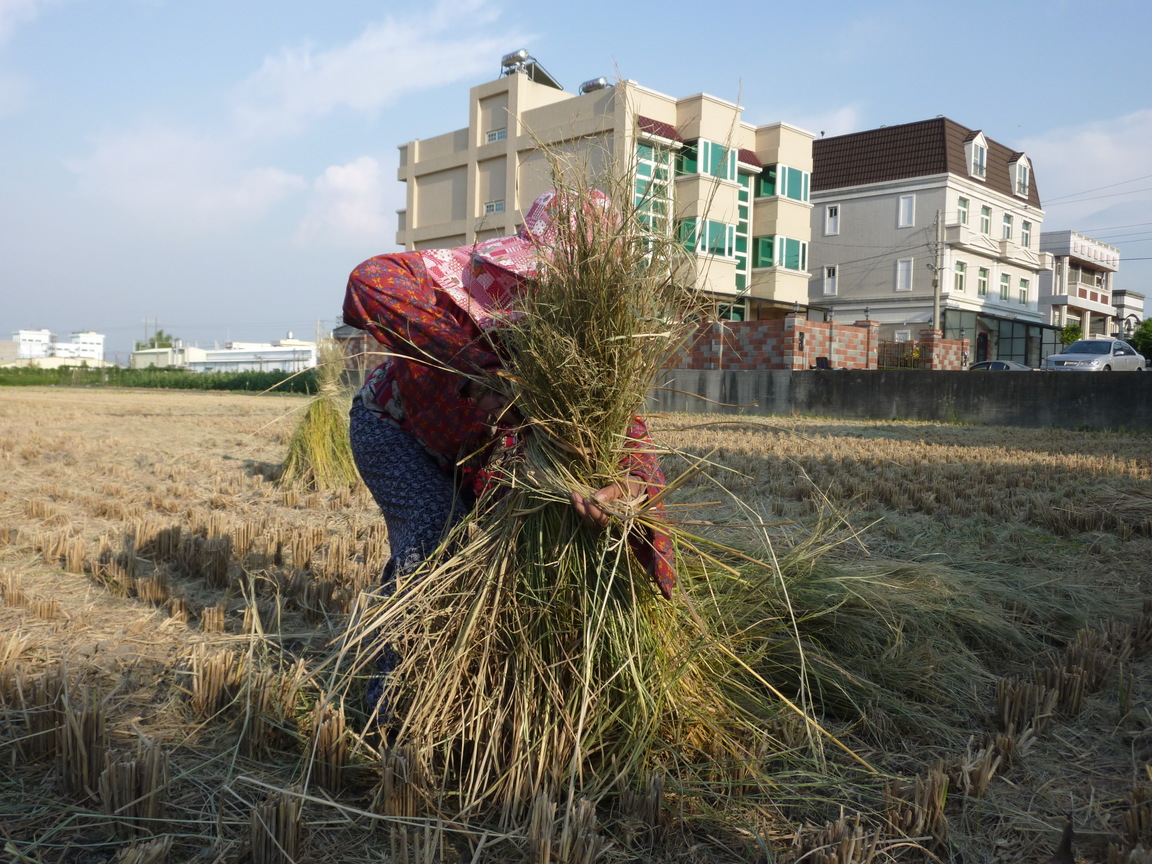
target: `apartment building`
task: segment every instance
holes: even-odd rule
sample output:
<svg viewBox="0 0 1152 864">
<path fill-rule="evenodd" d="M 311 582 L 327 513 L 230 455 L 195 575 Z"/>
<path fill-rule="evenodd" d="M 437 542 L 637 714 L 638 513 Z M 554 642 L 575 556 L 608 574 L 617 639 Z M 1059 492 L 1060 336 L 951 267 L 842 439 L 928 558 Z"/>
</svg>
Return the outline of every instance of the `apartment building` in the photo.
<svg viewBox="0 0 1152 864">
<path fill-rule="evenodd" d="M 1052 269 L 1052 255 L 1039 246 L 1044 213 L 1029 157 L 942 116 L 928 120 L 814 140 L 813 153 L 810 303 L 842 322 L 867 318 L 879 322 L 881 341 L 915 340 L 923 329 L 942 330 L 946 338 L 971 340 L 971 360 L 1010 359 L 1037 367 L 1043 357 L 1059 348 L 1057 330 L 1039 305 L 1040 275 Z"/>
<path fill-rule="evenodd" d="M 586 82 L 577 94 L 567 92 L 524 50 L 504 57 L 499 77 L 470 89 L 466 127 L 401 145 L 398 178 L 406 184 L 406 206 L 398 215 L 397 242 L 408 250 L 464 245 L 515 232 L 532 200 L 555 185 L 549 152 L 584 166 L 590 175 L 623 178 L 616 188 L 631 188 L 638 215 L 654 230 L 677 235 L 696 258 L 696 287 L 708 293 L 719 317 L 737 320 L 779 318 L 807 302 L 812 150 L 812 134 L 784 123 L 755 126 L 744 121 L 740 105 L 704 94 L 677 99 L 626 80 L 611 84 L 603 77 Z"/>
</svg>

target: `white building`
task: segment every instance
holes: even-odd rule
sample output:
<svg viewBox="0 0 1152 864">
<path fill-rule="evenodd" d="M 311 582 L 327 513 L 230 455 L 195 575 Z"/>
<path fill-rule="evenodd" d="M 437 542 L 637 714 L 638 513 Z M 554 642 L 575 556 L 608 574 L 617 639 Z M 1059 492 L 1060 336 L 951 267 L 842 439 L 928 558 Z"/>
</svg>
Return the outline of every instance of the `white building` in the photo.
<svg viewBox="0 0 1152 864">
<path fill-rule="evenodd" d="M 55 335 L 48 330 L 20 330 L 13 333 L 13 339 L 17 344 L 17 359 L 45 358 L 51 356 L 55 342 Z"/>
<path fill-rule="evenodd" d="M 13 335 L 13 339 L 17 344 L 17 359 L 33 359 L 53 357 L 82 361 L 86 360 L 103 363 L 105 335 L 91 331 L 74 331 L 70 342 L 60 342 L 54 333 L 46 329 L 39 330 L 18 330 Z"/>
<path fill-rule="evenodd" d="M 132 352 L 131 362 L 132 368 L 175 367 L 197 372 L 255 372 L 274 371 L 289 373 L 300 372 L 318 365 L 318 351 L 316 343 L 289 338 L 273 342 L 227 342 L 223 348 L 207 349 L 185 345 L 178 339 L 172 347 L 140 350 Z"/>
<path fill-rule="evenodd" d="M 181 340 L 175 340 L 173 346 L 147 349 L 138 349 L 132 352 L 130 359 L 130 368 L 188 368 L 191 363 L 205 360 L 206 350 L 193 346 L 185 346 Z"/>
<path fill-rule="evenodd" d="M 1040 275 L 1052 268 L 1052 255 L 1040 248 L 1040 232 L 1044 213 L 1029 157 L 942 116 L 929 120 L 814 140 L 813 153 L 810 305 L 834 311 L 836 320 L 853 321 L 866 317 L 879 322 L 882 341 L 916 339 L 921 329 L 940 329 L 948 339 L 967 338 L 972 344 L 972 360 L 1011 359 L 1034 366 L 1058 348 L 1058 332 L 1038 305 Z"/>
<path fill-rule="evenodd" d="M 187 368 L 192 371 L 203 372 L 255 372 L 275 371 L 289 373 L 300 372 L 318 365 L 317 343 L 291 339 L 269 343 L 246 343 L 230 342 L 222 349 L 205 349 L 203 359 L 188 361 Z"/>
<path fill-rule="evenodd" d="M 1120 327 L 1125 313 L 1118 311 L 1113 282 L 1120 263 L 1120 249 L 1073 231 L 1042 232 L 1040 239 L 1040 249 L 1053 255 L 1055 269 L 1040 275 L 1040 303 L 1051 323 L 1061 328 L 1069 324 L 1079 324 L 1084 335 L 1111 335 Z"/>
</svg>

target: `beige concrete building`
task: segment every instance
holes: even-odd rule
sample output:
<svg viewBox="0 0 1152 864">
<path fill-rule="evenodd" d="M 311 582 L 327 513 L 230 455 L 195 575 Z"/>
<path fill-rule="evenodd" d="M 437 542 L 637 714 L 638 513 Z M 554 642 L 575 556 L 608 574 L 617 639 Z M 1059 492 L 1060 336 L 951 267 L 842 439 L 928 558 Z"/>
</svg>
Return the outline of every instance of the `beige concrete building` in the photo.
<svg viewBox="0 0 1152 864">
<path fill-rule="evenodd" d="M 618 176 L 634 188 L 634 206 L 654 230 L 675 234 L 697 256 L 697 286 L 714 295 L 717 315 L 738 320 L 780 317 L 808 299 L 809 194 L 813 135 L 783 122 L 757 127 L 744 122 L 740 105 L 704 94 L 677 99 L 624 80 L 611 86 L 603 78 L 587 82 L 576 95 L 564 91 L 522 51 L 505 58 L 503 76 L 470 89 L 467 127 L 401 145 L 398 176 L 407 186 L 406 208 L 398 213 L 397 242 L 407 250 L 465 245 L 515 231 L 534 198 L 554 185 L 548 150 L 572 158 L 592 176 Z"/>
</svg>

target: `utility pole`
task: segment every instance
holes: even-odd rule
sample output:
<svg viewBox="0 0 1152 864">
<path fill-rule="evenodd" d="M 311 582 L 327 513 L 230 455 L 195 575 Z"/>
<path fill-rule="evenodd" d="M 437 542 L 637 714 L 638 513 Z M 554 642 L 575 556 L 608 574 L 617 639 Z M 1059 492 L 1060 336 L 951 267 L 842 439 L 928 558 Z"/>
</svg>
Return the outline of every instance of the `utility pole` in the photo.
<svg viewBox="0 0 1152 864">
<path fill-rule="evenodd" d="M 936 213 L 935 234 L 935 250 L 933 267 L 934 275 L 932 282 L 933 292 L 933 301 L 932 324 L 934 330 L 942 330 L 940 303 L 941 297 L 941 272 L 943 264 L 943 229 L 942 212 L 938 209 Z"/>
</svg>

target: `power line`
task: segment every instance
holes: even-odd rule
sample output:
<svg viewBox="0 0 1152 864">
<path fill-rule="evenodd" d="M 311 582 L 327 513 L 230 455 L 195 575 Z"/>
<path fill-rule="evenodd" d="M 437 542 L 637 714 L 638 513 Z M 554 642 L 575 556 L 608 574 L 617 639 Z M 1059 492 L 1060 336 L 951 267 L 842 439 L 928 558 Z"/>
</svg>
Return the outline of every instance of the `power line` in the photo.
<svg viewBox="0 0 1152 864">
<path fill-rule="evenodd" d="M 1140 193 L 1143 192 L 1152 191 L 1152 187 L 1148 187 L 1119 193 L 1113 193 L 1108 195 L 1096 196 L 1089 198 L 1082 198 L 1072 201 L 1064 201 L 1056 199 L 1050 199 L 1042 203 L 1045 209 L 1051 206 L 1064 206 L 1064 205 L 1081 203 L 1108 198 Z M 1057 201 L 1053 205 L 1053 200 Z M 1074 197 L 1072 196 L 1063 196 L 1066 197 Z"/>
<path fill-rule="evenodd" d="M 1099 191 L 1130 183 L 1152 178 L 1152 174 L 1150 174 L 1128 180 L 1093 188 L 1070 194 L 1049 199 L 1045 204 L 1055 201 L 1060 201 L 1064 199 Z"/>
<path fill-rule="evenodd" d="M 1095 232 L 1100 232 L 1117 230 L 1152 225 L 1152 222 L 1145 222 L 1143 223 L 1134 223 L 1126 225 L 1116 226 L 1108 226 L 1085 229 L 1086 230 L 1091 230 Z"/>
</svg>

